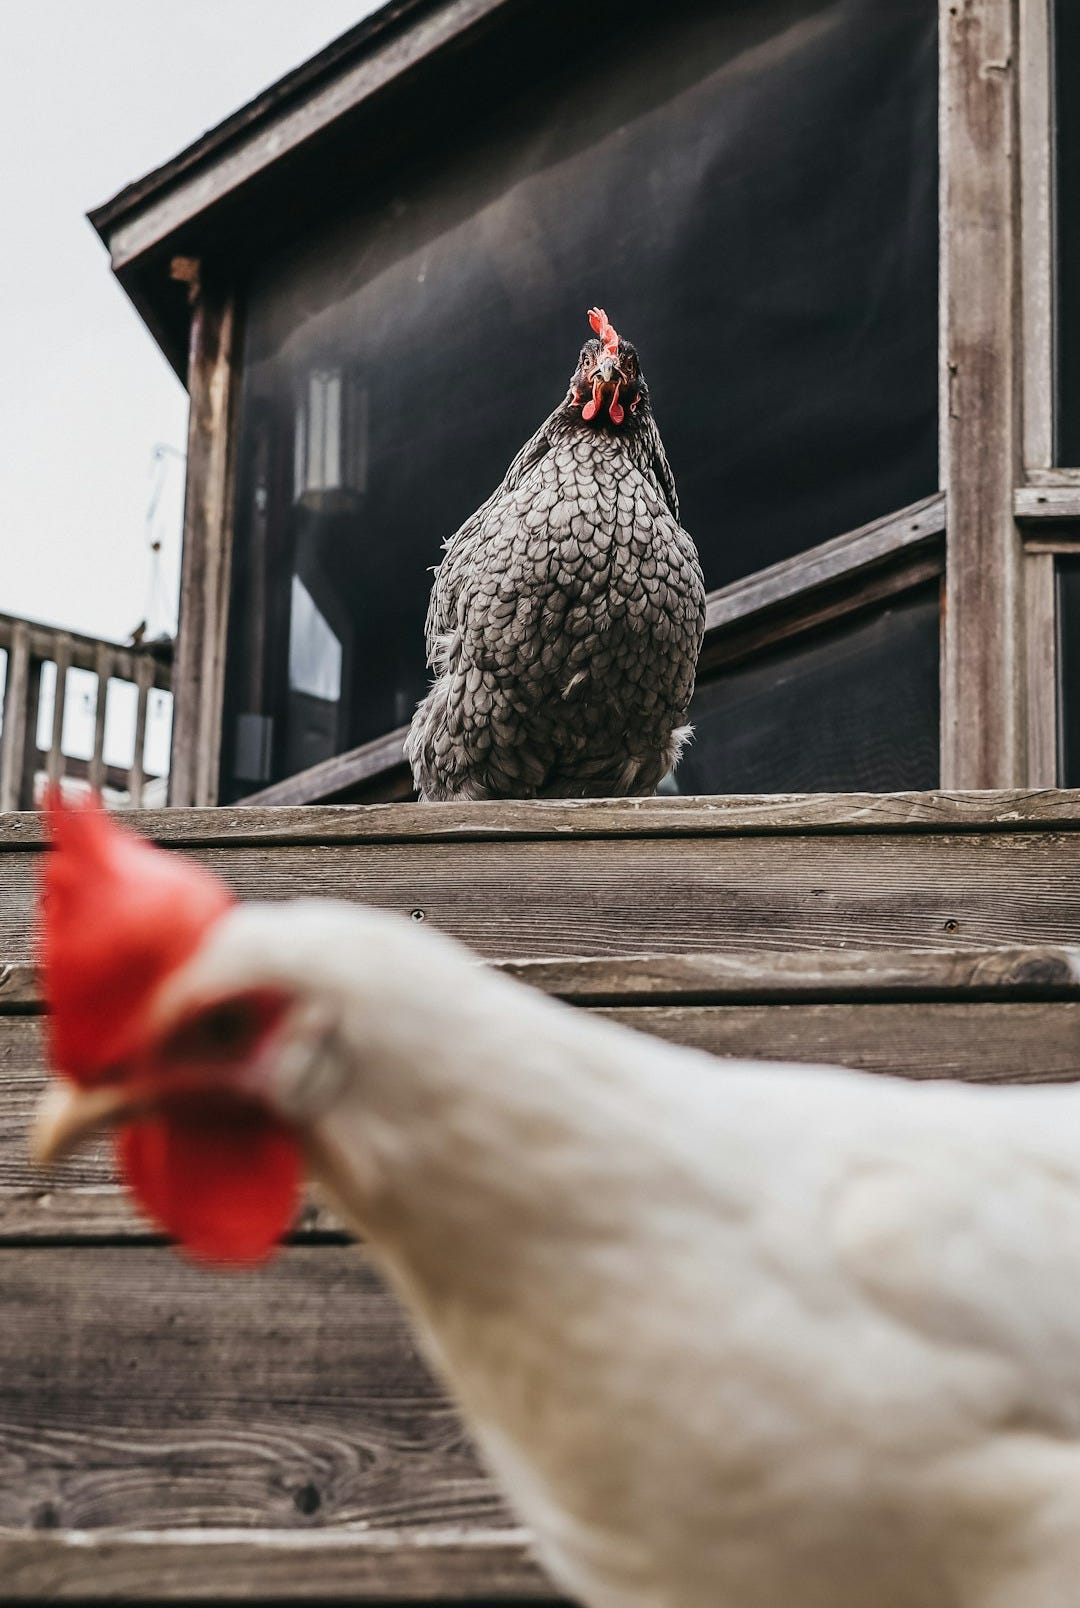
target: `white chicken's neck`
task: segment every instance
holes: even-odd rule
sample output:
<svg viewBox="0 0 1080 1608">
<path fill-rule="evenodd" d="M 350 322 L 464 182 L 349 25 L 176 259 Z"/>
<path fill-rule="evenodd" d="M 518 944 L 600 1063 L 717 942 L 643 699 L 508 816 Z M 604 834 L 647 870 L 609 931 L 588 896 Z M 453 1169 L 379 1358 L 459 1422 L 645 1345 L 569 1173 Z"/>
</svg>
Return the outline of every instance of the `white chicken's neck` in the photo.
<svg viewBox="0 0 1080 1608">
<path fill-rule="evenodd" d="M 284 983 L 327 1007 L 340 1068 L 328 1079 L 335 1096 L 307 1116 L 313 1163 L 349 1220 L 433 1287 L 452 1272 L 455 1298 L 499 1302 L 528 1271 L 530 1257 L 552 1258 L 567 1238 L 601 1244 L 625 1229 L 628 1202 L 640 1197 L 643 1211 L 656 1193 L 640 1175 L 643 1150 L 662 1171 L 679 1163 L 650 1141 L 666 1127 L 671 1081 L 656 1060 L 664 1048 L 615 1029 L 489 972 L 468 953 L 439 935 L 366 909 L 314 902 L 295 905 L 286 926 L 249 906 L 234 919 L 246 929 L 246 948 L 264 981 Z"/>
</svg>

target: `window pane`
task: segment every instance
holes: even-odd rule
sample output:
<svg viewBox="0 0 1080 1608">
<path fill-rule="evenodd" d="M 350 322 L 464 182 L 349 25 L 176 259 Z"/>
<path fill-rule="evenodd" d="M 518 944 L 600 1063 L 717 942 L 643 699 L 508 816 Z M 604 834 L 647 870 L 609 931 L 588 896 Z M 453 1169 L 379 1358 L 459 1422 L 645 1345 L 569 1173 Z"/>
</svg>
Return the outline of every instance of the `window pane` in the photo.
<svg viewBox="0 0 1080 1608">
<path fill-rule="evenodd" d="M 594 300 L 637 345 L 709 587 L 716 587 L 918 498 L 936 488 L 936 5 L 920 0 L 769 0 L 710 6 L 675 2 L 631 9 L 626 25 L 604 41 L 601 89 L 595 51 L 583 49 L 539 83 L 511 73 L 504 102 L 462 114 L 413 167 L 392 167 L 350 194 L 347 213 L 265 266 L 250 289 L 246 317 L 224 797 L 229 798 L 404 723 L 425 686 L 421 625 L 439 545 L 497 484 L 515 451 L 563 396 Z"/>
<path fill-rule="evenodd" d="M 1056 155 L 1057 309 L 1058 404 L 1056 460 L 1065 465 L 1080 466 L 1080 4 L 1075 0 L 1054 0 L 1054 19 Z"/>
<path fill-rule="evenodd" d="M 747 793 L 817 791 L 881 791 L 935 788 L 939 777 L 939 611 L 937 586 L 922 588 L 890 606 L 779 649 L 767 657 L 734 667 L 699 686 L 691 712 L 696 735 L 676 774 L 681 793 Z"/>
<path fill-rule="evenodd" d="M 1080 558 L 1067 557 L 1057 559 L 1059 675 L 1060 679 L 1059 756 L 1060 784 L 1066 787 L 1080 787 Z"/>
</svg>

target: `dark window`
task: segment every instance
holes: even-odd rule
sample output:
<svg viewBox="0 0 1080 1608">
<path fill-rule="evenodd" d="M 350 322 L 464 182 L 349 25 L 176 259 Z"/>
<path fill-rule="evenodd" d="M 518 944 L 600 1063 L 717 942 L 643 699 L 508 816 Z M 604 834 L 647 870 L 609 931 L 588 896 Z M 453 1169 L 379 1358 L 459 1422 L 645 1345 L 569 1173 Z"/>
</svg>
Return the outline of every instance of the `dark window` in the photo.
<svg viewBox="0 0 1080 1608">
<path fill-rule="evenodd" d="M 262 269 L 247 296 L 223 802 L 406 722 L 426 683 L 421 636 L 426 598 L 441 542 L 495 486 L 518 447 L 562 397 L 594 301 L 638 347 L 709 588 L 715 588 L 915 499 L 936 488 L 936 7 L 933 0 L 769 0 L 725 5 L 628 6 L 626 25 L 572 52 L 557 74 L 508 73 L 505 98 L 433 127 L 422 164 L 386 169 L 350 197 L 348 214 Z"/>
<path fill-rule="evenodd" d="M 1060 785 L 1071 788 L 1080 786 L 1080 557 L 1062 557 L 1056 563 L 1058 586 L 1058 638 L 1060 687 L 1059 710 L 1059 757 Z"/>
<path fill-rule="evenodd" d="M 939 588 L 925 587 L 890 606 L 814 634 L 715 676 L 698 688 L 691 713 L 696 735 L 677 772 L 680 793 L 762 793 L 778 791 L 881 791 L 936 788 L 939 775 Z"/>
<path fill-rule="evenodd" d="M 1056 0 L 1053 10 L 1054 22 L 1056 155 L 1057 306 L 1056 310 L 1058 374 L 1057 383 L 1058 395 L 1056 461 L 1067 465 L 1080 466 L 1080 4 L 1075 0 Z"/>
</svg>

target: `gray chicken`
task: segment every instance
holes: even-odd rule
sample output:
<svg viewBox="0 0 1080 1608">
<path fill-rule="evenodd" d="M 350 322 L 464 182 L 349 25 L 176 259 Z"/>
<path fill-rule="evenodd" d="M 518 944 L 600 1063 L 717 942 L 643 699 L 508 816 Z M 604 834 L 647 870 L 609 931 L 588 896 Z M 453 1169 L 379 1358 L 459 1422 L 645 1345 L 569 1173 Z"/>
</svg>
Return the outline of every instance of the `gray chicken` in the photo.
<svg viewBox="0 0 1080 1608">
<path fill-rule="evenodd" d="M 694 543 L 680 525 L 676 490 L 634 347 L 617 336 L 602 309 L 588 314 L 596 336 L 583 346 L 567 397 L 515 457 L 502 483 L 448 541 L 435 578 L 426 624 L 428 662 L 437 678 L 416 712 L 404 747 L 421 800 L 649 795 L 677 761 L 690 730 L 685 724 L 706 617 L 704 584 Z"/>
</svg>

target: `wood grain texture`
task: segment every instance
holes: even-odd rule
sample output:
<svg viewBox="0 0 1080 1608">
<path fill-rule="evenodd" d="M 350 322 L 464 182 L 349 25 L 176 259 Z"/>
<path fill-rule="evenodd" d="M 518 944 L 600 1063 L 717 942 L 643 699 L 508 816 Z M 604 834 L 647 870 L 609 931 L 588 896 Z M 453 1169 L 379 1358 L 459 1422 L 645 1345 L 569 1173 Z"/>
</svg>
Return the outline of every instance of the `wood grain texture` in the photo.
<svg viewBox="0 0 1080 1608">
<path fill-rule="evenodd" d="M 192 848 L 193 858 L 218 870 L 243 898 L 276 900 L 304 896 L 354 899 L 429 921 L 491 958 L 696 951 L 985 947 L 1071 944 L 1080 932 L 1080 836 L 1068 831 L 907 835 L 731 836 L 488 841 L 482 854 L 469 842 L 251 844 L 243 848 Z M 15 853 L 5 858 L 0 902 L 0 955 L 12 963 L 31 960 L 37 895 L 37 856 Z"/>
<path fill-rule="evenodd" d="M 1024 560 L 1026 684 L 1027 700 L 1027 777 L 1033 784 L 1056 786 L 1058 771 L 1058 646 L 1056 565 L 1052 555 L 1032 552 L 1028 547 Z"/>
<path fill-rule="evenodd" d="M 67 673 L 71 660 L 71 639 L 67 632 L 58 632 L 55 639 L 54 650 L 55 677 L 53 711 L 50 744 L 46 762 L 46 774 L 49 782 L 55 782 L 63 773 L 64 757 L 62 751 L 62 737 L 66 703 Z M 140 670 L 144 661 L 140 660 Z"/>
<path fill-rule="evenodd" d="M 497 969 L 523 982 L 578 1005 L 682 1003 L 870 1003 L 888 1000 L 948 998 L 962 1004 L 982 999 L 1080 998 L 1080 947 L 918 952 L 902 950 L 771 953 L 762 951 L 586 957 L 501 962 Z"/>
<path fill-rule="evenodd" d="M 528 985 L 575 1004 L 691 1002 L 762 1003 L 848 1001 L 944 997 L 966 1000 L 989 998 L 1080 998 L 1080 946 L 1032 946 L 984 950 L 857 950 L 774 952 L 761 950 L 559 957 L 546 959 L 494 961 L 492 968 Z M 41 1010 L 43 1005 L 36 968 L 29 965 L 0 965 L 0 1015 Z"/>
<path fill-rule="evenodd" d="M 48 1534 L 0 1533 L 0 1569 L 3 1573 L 5 1603 L 48 1600 L 85 1602 L 91 1586 L 94 1601 L 210 1601 L 406 1603 L 419 1605 L 454 1602 L 490 1608 L 526 1601 L 554 1608 L 560 1603 L 532 1558 L 524 1532 L 510 1529 L 491 1531 L 458 1527 L 426 1532 L 344 1530 L 334 1533 L 282 1531 L 90 1532 Z"/>
<path fill-rule="evenodd" d="M 1013 489 L 1020 473 L 1018 311 L 1022 297 L 1017 223 L 1019 191 L 1014 0 L 955 0 L 940 7 L 941 273 L 941 459 L 949 512 L 942 676 L 942 779 L 947 787 L 1008 787 L 1023 782 L 1025 765 L 1020 541 L 1013 517 Z"/>
<path fill-rule="evenodd" d="M 16 622 L 5 645 L 7 655 L 0 734 L 0 812 L 17 809 L 23 801 L 21 797 L 25 766 L 25 754 L 28 737 L 28 701 L 31 669 L 30 628 L 23 622 Z"/>
<path fill-rule="evenodd" d="M 952 1078 L 967 1082 L 1010 1083 L 1074 1082 L 1080 1075 L 1080 1002 L 952 1005 L 922 1002 L 906 1004 L 848 1005 L 841 1004 L 748 1006 L 678 1005 L 603 1008 L 598 1014 L 670 1040 L 703 1049 L 718 1057 L 735 1057 L 847 1066 L 869 1072 L 897 1074 L 912 1078 Z"/>
<path fill-rule="evenodd" d="M 5 1249 L 0 1254 L 4 1315 L 0 1339 L 0 1529 L 198 1528 L 313 1530 L 361 1524 L 375 1529 L 504 1525 L 509 1521 L 441 1389 L 421 1360 L 404 1314 L 359 1247 L 287 1248 L 267 1268 L 239 1277 L 190 1266 L 167 1247 Z"/>
<path fill-rule="evenodd" d="M 1022 324 L 1023 456 L 1025 467 L 1050 467 L 1054 456 L 1054 379 L 1056 363 L 1054 344 L 1054 155 L 1051 0 L 1026 1 L 1018 7 L 1019 45 L 1020 205 L 1023 306 Z"/>
<path fill-rule="evenodd" d="M 236 372 L 233 349 L 237 342 L 235 304 L 231 295 L 216 297 L 204 288 L 192 314 L 188 380 L 189 421 L 181 583 L 181 606 L 173 682 L 174 704 L 169 801 L 175 805 L 211 805 L 216 801 L 224 684 L 226 628 L 230 579 Z"/>
<path fill-rule="evenodd" d="M 1072 522 L 1080 520 L 1080 483 L 1065 483 L 1058 485 L 1028 485 L 1017 488 L 1014 495 L 1015 516 L 1018 521 L 1041 526 L 1054 521 L 1067 521 Z M 1029 531 L 1028 535 L 1029 541 L 1034 533 Z"/>
<path fill-rule="evenodd" d="M 637 799 L 414 804 L 399 803 L 260 808 L 234 807 L 124 811 L 123 824 L 158 842 L 179 847 L 314 844 L 330 849 L 341 843 L 485 842 L 511 839 L 563 841 L 568 838 L 626 838 L 849 834 L 1020 831 L 1043 828 L 1080 829 L 1080 790 L 1026 788 L 892 793 L 717 795 Z M 48 835 L 39 812 L 0 812 L 0 851 L 42 848 Z"/>
</svg>

